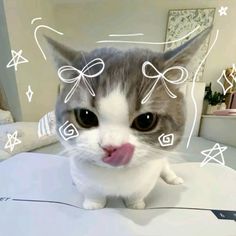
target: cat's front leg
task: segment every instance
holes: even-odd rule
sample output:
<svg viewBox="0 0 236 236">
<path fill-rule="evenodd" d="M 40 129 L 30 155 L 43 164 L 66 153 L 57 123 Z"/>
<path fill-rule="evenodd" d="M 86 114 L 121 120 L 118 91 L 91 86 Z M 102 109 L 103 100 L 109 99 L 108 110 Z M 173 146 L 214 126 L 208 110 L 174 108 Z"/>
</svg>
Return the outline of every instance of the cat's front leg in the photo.
<svg viewBox="0 0 236 236">
<path fill-rule="evenodd" d="M 106 198 L 105 196 L 97 195 L 97 197 L 94 193 L 92 197 L 89 193 L 89 195 L 84 195 L 83 208 L 86 209 L 91 210 L 104 208 L 106 204 Z"/>
<path fill-rule="evenodd" d="M 144 209 L 146 204 L 145 203 L 144 199 L 140 198 L 135 199 L 125 198 L 124 201 L 125 199 L 125 204 L 127 208 L 136 209 Z"/>
<path fill-rule="evenodd" d="M 124 197 L 124 201 L 127 208 L 136 209 L 144 209 L 146 205 L 144 200 L 148 194 L 149 193 L 149 189 L 148 191 L 142 191 L 138 193 L 131 194 L 130 196 Z"/>
<path fill-rule="evenodd" d="M 94 189 L 89 188 L 85 188 L 78 180 L 79 179 L 74 179 L 73 182 L 74 186 L 75 184 L 76 186 L 79 191 L 83 196 L 84 197 L 83 204 L 83 208 L 86 209 L 91 210 L 96 209 L 100 209 L 105 207 L 106 203 L 106 197 L 99 193 Z"/>
<path fill-rule="evenodd" d="M 175 185 L 182 184 L 184 182 L 182 178 L 177 176 L 175 173 L 170 167 L 169 163 L 166 160 L 163 166 L 163 169 L 162 169 L 160 177 L 167 183 L 170 184 Z"/>
</svg>

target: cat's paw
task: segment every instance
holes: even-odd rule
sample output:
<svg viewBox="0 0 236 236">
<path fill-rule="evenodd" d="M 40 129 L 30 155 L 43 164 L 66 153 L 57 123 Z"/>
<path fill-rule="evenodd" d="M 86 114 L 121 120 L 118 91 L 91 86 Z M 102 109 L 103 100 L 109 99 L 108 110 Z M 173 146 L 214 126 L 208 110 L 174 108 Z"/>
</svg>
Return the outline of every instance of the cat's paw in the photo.
<svg viewBox="0 0 236 236">
<path fill-rule="evenodd" d="M 165 181 L 169 184 L 175 185 L 179 185 L 184 183 L 184 180 L 180 177 L 176 176 L 177 177 L 170 179 L 168 179 Z"/>
<path fill-rule="evenodd" d="M 126 204 L 127 208 L 136 209 L 144 209 L 145 208 L 145 204 L 144 200 L 142 200 L 133 202 L 126 201 Z"/>
<path fill-rule="evenodd" d="M 105 207 L 106 203 L 106 201 L 102 201 L 98 202 L 88 199 L 85 199 L 83 203 L 83 208 L 86 209 L 90 210 L 101 209 Z"/>
</svg>

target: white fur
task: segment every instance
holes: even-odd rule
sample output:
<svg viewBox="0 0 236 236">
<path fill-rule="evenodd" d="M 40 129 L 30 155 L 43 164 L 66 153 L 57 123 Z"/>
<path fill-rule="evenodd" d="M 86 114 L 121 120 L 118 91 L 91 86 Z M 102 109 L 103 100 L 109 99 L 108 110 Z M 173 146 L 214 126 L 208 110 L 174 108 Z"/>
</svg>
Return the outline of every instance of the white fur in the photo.
<svg viewBox="0 0 236 236">
<path fill-rule="evenodd" d="M 116 125 L 119 124 L 128 125 L 129 121 L 128 114 L 128 104 L 125 95 L 124 96 L 118 87 L 117 89 L 113 90 L 108 96 L 101 98 L 98 102 L 99 112 L 102 124 L 103 123 L 107 123 L 112 124 L 112 123 Z"/>
<path fill-rule="evenodd" d="M 171 170 L 167 161 L 163 156 L 163 152 L 159 151 L 144 143 L 138 140 L 132 132 L 129 126 L 128 105 L 125 96 L 118 90 L 113 90 L 107 97 L 103 98 L 99 101 L 99 127 L 82 132 L 76 141 L 77 145 L 70 148 L 70 153 L 71 175 L 78 189 L 85 197 L 83 205 L 85 209 L 96 209 L 105 207 L 107 196 L 119 196 L 124 197 L 127 207 L 140 209 L 145 207 L 144 199 L 154 187 L 158 178 L 162 177 L 164 181 L 170 184 L 179 184 L 183 182 L 182 178 L 177 177 L 175 173 Z M 135 146 L 133 157 L 128 165 L 120 167 L 113 167 L 101 160 L 105 154 L 101 146 L 112 145 L 118 146 L 128 142 Z"/>
</svg>

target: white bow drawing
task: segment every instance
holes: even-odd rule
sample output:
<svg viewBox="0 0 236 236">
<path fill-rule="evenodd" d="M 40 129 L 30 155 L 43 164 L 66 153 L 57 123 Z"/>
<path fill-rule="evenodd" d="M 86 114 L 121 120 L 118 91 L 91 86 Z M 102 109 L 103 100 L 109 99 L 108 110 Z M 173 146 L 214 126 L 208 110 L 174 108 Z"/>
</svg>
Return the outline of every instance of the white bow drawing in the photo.
<svg viewBox="0 0 236 236">
<path fill-rule="evenodd" d="M 155 88 L 155 87 L 160 79 L 167 93 L 170 97 L 174 98 L 178 97 L 173 93 L 171 92 L 167 85 L 167 83 L 174 84 L 180 84 L 186 81 L 188 77 L 188 73 L 187 69 L 181 66 L 174 66 L 167 69 L 162 73 L 150 62 L 149 61 L 145 61 L 142 66 L 142 72 L 145 77 L 151 79 L 156 79 L 155 83 L 154 84 L 150 90 L 142 100 L 141 102 L 142 104 L 146 103 L 151 96 L 152 93 Z M 176 80 L 171 80 L 165 77 L 165 74 L 171 70 L 180 70 L 181 72 L 181 77 Z M 155 75 L 148 75 L 146 72 L 146 66 L 150 65 L 154 70 L 155 70 L 157 74 Z"/>
<path fill-rule="evenodd" d="M 73 87 L 71 89 L 67 95 L 64 100 L 65 103 L 67 103 L 72 96 L 79 85 L 81 80 L 82 79 L 87 88 L 89 92 L 92 96 L 95 96 L 95 93 L 86 78 L 93 78 L 101 74 L 103 71 L 105 67 L 105 65 L 104 61 L 100 58 L 95 58 L 95 59 L 91 61 L 84 66 L 82 70 L 80 70 L 72 66 L 68 66 L 70 65 L 60 67 L 58 71 L 58 75 L 61 81 L 65 82 L 66 83 L 74 83 Z M 79 75 L 73 78 L 66 79 L 61 75 L 66 71 L 76 71 L 78 74 Z M 86 72 L 90 70 L 93 67 L 97 65 L 101 65 L 102 66 L 100 70 L 96 73 L 94 74 L 86 74 Z"/>
</svg>

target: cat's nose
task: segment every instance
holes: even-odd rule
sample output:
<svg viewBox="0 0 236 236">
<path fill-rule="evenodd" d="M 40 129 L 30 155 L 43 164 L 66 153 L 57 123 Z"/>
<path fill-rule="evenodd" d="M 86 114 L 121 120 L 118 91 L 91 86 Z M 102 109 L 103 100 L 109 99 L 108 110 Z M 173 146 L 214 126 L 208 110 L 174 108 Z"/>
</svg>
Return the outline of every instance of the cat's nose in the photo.
<svg viewBox="0 0 236 236">
<path fill-rule="evenodd" d="M 128 164 L 132 158 L 134 152 L 135 146 L 129 143 L 125 143 L 118 147 L 112 146 L 106 146 L 101 148 L 105 151 L 105 155 L 102 160 L 104 162 L 113 166 L 119 166 Z"/>
<path fill-rule="evenodd" d="M 109 155 L 110 155 L 117 150 L 117 147 L 113 146 L 109 145 L 111 146 L 106 146 L 102 147 L 103 150 Z"/>
</svg>

